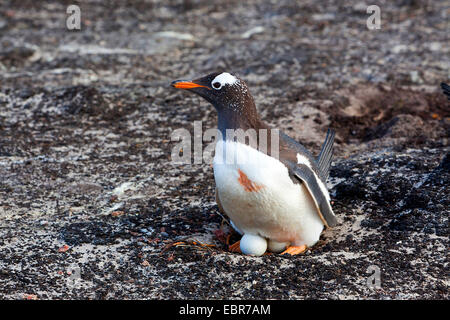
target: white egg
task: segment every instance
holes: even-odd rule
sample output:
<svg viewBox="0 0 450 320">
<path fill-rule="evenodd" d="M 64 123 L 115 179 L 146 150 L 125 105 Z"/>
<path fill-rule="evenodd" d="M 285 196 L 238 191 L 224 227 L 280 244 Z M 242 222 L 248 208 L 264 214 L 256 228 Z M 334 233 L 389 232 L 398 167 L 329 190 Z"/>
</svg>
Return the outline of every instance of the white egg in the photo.
<svg viewBox="0 0 450 320">
<path fill-rule="evenodd" d="M 269 251 L 276 253 L 278 253 L 282 252 L 288 247 L 289 243 L 290 242 L 277 242 L 272 240 L 268 240 L 268 247 Z"/>
<path fill-rule="evenodd" d="M 255 235 L 250 234 L 246 234 L 241 238 L 240 243 L 240 248 L 242 253 L 248 255 L 256 256 L 260 256 L 264 254 L 266 252 L 267 248 L 267 241 L 265 238 Z"/>
</svg>

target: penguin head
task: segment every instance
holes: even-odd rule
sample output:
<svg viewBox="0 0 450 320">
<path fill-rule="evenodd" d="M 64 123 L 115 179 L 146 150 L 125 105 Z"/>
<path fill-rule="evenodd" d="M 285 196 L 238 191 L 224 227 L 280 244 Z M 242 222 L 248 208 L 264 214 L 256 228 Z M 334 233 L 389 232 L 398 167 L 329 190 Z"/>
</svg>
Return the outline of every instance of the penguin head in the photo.
<svg viewBox="0 0 450 320">
<path fill-rule="evenodd" d="M 188 80 L 174 80 L 171 85 L 176 88 L 183 89 L 194 92 L 202 97 L 213 105 L 219 113 L 223 111 L 228 111 L 241 113 L 248 108 L 254 108 L 254 102 L 246 84 L 243 80 L 227 72 L 216 72 L 200 78 L 188 81 Z"/>
</svg>

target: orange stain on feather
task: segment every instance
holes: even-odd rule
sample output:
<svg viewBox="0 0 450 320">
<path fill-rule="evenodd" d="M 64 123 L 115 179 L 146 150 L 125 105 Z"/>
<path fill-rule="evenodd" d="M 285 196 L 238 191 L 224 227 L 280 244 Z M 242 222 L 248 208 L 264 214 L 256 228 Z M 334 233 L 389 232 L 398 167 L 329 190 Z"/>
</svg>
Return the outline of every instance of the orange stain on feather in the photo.
<svg viewBox="0 0 450 320">
<path fill-rule="evenodd" d="M 250 180 L 245 173 L 238 169 L 239 176 L 238 181 L 244 188 L 245 191 L 250 192 L 256 192 L 265 187 L 262 185 L 257 184 Z"/>
</svg>

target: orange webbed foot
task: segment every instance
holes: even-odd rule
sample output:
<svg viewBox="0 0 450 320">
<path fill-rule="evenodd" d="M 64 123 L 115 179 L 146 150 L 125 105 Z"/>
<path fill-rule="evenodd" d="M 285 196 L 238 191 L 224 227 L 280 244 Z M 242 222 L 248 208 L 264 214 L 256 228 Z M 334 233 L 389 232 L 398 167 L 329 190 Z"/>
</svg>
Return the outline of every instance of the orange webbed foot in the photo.
<svg viewBox="0 0 450 320">
<path fill-rule="evenodd" d="M 229 250 L 230 252 L 241 253 L 240 246 L 240 241 L 237 241 L 237 242 L 229 246 Z"/>
<path fill-rule="evenodd" d="M 286 254 L 295 255 L 300 254 L 305 252 L 307 248 L 306 245 L 301 245 L 303 246 L 289 246 L 286 250 L 281 253 L 281 255 Z"/>
</svg>

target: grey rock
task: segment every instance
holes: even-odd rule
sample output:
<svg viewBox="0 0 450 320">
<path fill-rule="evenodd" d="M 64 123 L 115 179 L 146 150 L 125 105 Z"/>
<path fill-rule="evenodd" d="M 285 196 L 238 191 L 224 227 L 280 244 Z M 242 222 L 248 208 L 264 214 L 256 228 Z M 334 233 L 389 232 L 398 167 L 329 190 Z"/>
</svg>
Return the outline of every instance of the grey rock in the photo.
<svg viewBox="0 0 450 320">
<path fill-rule="evenodd" d="M 364 30 L 366 16 L 363 2 L 349 7 L 346 1 L 331 1 L 325 11 L 323 4 L 280 0 L 275 7 L 271 1 L 222 2 L 219 8 L 206 1 L 178 3 L 131 1 L 106 8 L 94 0 L 83 3 L 83 29 L 77 33 L 54 27 L 54 14 L 67 8 L 59 1 L 50 1 L 42 8 L 29 1 L 0 3 L 0 12 L 9 12 L 7 31 L 0 34 L 0 271 L 0 299 L 21 299 L 33 293 L 40 299 L 305 299 L 449 299 L 446 267 L 448 246 L 449 116 L 448 102 L 437 85 L 448 78 L 449 56 L 445 45 L 448 41 L 442 14 L 445 9 L 444 1 L 427 2 L 427 11 L 412 6 L 402 22 L 383 21 L 381 30 Z M 255 258 L 230 253 L 223 239 L 230 229 L 223 221 L 215 201 L 213 172 L 209 164 L 175 165 L 171 162 L 172 132 L 179 127 L 192 131 L 194 121 L 202 121 L 204 129 L 216 127 L 215 110 L 194 96 L 170 89 L 170 80 L 198 76 L 222 67 L 245 78 L 264 119 L 298 139 L 317 155 L 328 126 L 336 130 L 336 149 L 329 182 L 334 209 L 339 219 L 339 226 L 325 231 L 319 243 L 302 256 L 269 255 Z M 81 270 L 80 288 L 68 291 L 66 269 L 74 264 Z M 388 1 L 382 7 L 384 17 L 405 15 L 404 7 Z M 367 285 L 371 265 L 380 268 L 381 286 L 378 290 Z M 238 241 L 238 235 L 231 234 L 231 241 Z M 254 34 L 242 38 L 244 31 Z"/>
</svg>

